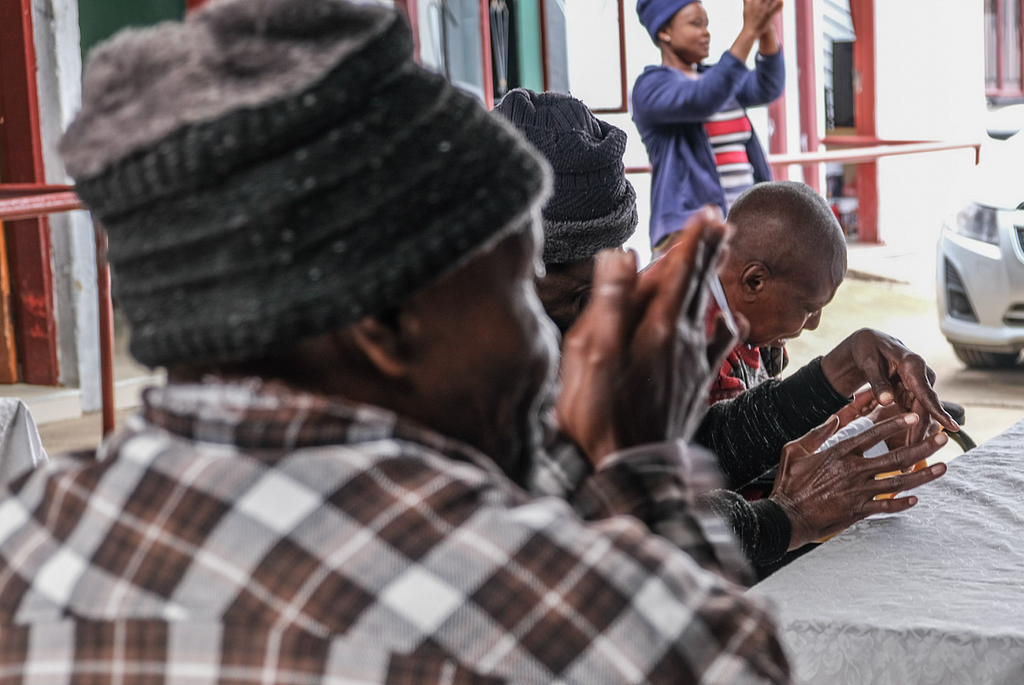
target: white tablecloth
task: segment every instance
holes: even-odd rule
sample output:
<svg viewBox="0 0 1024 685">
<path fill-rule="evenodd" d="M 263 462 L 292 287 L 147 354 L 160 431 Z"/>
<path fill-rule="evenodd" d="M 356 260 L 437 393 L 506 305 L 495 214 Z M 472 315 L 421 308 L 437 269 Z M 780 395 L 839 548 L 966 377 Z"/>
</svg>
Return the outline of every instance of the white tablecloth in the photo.
<svg viewBox="0 0 1024 685">
<path fill-rule="evenodd" d="M 1021 685 L 1024 681 L 1024 420 L 996 438 L 952 462 L 945 477 L 918 490 L 919 504 L 905 513 L 863 521 L 758 584 L 748 592 L 771 599 L 776 607 L 782 637 L 800 682 L 827 684 Z"/>
<path fill-rule="evenodd" d="M 0 485 L 4 484 L 43 463 L 47 458 L 34 420 L 27 406 L 17 398 L 0 398 Z"/>
</svg>

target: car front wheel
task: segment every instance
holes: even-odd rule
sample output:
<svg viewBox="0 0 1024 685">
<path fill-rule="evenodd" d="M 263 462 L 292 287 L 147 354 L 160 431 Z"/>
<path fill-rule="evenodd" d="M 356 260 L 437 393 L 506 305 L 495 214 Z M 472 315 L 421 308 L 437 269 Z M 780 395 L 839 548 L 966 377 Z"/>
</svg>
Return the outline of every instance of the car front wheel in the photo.
<svg viewBox="0 0 1024 685">
<path fill-rule="evenodd" d="M 985 369 L 1002 369 L 1014 367 L 1020 354 L 1017 353 L 999 353 L 962 345 L 952 344 L 956 356 L 970 368 Z"/>
</svg>

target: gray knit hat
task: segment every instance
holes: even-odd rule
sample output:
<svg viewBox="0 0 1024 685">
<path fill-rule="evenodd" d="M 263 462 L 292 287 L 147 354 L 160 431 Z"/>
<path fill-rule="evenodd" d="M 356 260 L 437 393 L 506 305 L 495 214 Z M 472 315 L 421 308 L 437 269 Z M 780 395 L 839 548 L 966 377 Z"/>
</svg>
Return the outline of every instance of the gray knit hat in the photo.
<svg viewBox="0 0 1024 685">
<path fill-rule="evenodd" d="M 516 89 L 509 92 L 495 109 L 512 123 L 547 159 L 554 171 L 554 193 L 543 209 L 545 236 L 544 261 L 548 264 L 558 264 L 592 257 L 601 250 L 622 246 L 634 232 L 638 222 L 635 191 L 625 177 L 623 159 L 627 135 L 620 129 L 595 117 L 583 102 L 568 95 L 552 92 L 539 94 L 526 89 Z"/>
<path fill-rule="evenodd" d="M 63 139 L 61 149 L 80 196 L 107 230 L 115 294 L 132 327 L 132 356 L 150 367 L 185 362 L 255 358 L 307 336 L 349 325 L 365 316 L 379 314 L 474 255 L 523 222 L 548 193 L 546 166 L 512 128 L 491 118 L 474 99 L 413 64 L 409 26 L 391 9 L 337 0 L 217 0 L 182 23 L 125 31 L 94 51 L 85 73 L 83 108 Z"/>
</svg>

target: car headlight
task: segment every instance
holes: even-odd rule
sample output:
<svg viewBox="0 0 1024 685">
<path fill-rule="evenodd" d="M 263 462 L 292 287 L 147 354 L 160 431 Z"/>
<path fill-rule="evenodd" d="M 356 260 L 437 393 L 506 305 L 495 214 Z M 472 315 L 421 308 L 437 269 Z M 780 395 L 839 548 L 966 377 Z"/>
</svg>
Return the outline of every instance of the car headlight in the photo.
<svg viewBox="0 0 1024 685">
<path fill-rule="evenodd" d="M 998 218 L 998 209 L 972 203 L 958 213 L 951 227 L 954 232 L 964 237 L 992 244 L 999 245 Z"/>
</svg>

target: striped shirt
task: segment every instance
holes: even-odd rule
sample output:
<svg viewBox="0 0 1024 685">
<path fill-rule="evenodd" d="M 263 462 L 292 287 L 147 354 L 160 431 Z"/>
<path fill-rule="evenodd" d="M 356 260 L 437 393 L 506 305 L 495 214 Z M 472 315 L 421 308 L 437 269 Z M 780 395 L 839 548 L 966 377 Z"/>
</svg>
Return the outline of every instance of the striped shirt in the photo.
<svg viewBox="0 0 1024 685">
<path fill-rule="evenodd" d="M 721 185 L 724 193 L 727 212 L 737 197 L 754 184 L 754 173 L 746 151 L 746 145 L 752 136 L 752 128 L 746 113 L 733 99 L 724 109 L 711 117 L 705 124 L 714 155 Z"/>
</svg>

